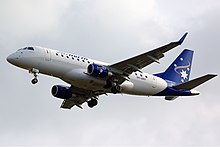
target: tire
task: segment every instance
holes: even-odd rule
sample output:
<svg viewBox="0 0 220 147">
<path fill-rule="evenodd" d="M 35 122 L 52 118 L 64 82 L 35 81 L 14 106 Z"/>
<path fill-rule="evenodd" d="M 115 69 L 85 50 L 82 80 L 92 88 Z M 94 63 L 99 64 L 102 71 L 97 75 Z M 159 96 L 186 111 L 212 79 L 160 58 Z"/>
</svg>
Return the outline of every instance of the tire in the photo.
<svg viewBox="0 0 220 147">
<path fill-rule="evenodd" d="M 31 82 L 32 84 L 36 84 L 38 81 L 39 80 L 35 78 L 31 80 Z"/>
<path fill-rule="evenodd" d="M 95 99 L 91 99 L 91 100 L 86 103 L 88 103 L 88 107 L 92 108 L 98 104 L 98 101 Z"/>
<path fill-rule="evenodd" d="M 111 88 L 111 92 L 114 94 L 120 93 L 121 91 L 121 87 L 116 85 L 117 86 L 115 86 Z"/>
</svg>

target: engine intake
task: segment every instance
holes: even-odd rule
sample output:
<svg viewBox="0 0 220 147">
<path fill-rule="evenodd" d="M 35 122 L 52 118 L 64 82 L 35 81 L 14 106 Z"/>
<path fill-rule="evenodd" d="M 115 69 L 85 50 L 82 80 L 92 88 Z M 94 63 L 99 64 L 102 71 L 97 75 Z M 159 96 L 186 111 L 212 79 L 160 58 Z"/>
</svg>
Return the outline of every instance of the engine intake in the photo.
<svg viewBox="0 0 220 147">
<path fill-rule="evenodd" d="M 51 90 L 52 95 L 55 97 L 62 99 L 68 99 L 72 97 L 72 93 L 71 88 L 66 86 L 60 85 L 54 85 Z"/>
<path fill-rule="evenodd" d="M 87 69 L 88 74 L 95 77 L 105 78 L 112 75 L 111 71 L 110 73 L 107 67 L 102 65 L 94 64 L 95 63 L 91 64 L 90 64 Z"/>
</svg>

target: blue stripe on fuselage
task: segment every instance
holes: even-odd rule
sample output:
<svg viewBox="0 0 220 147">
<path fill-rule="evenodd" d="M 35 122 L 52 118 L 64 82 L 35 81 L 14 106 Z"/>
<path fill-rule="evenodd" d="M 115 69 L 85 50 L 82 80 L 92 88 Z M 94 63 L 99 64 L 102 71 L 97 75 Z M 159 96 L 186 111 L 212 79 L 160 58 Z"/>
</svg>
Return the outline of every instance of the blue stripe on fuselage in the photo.
<svg viewBox="0 0 220 147">
<path fill-rule="evenodd" d="M 176 85 L 176 83 L 168 80 L 164 80 L 166 81 L 168 86 L 167 87 L 167 88 L 160 92 L 154 95 L 157 96 L 188 96 L 192 95 L 191 91 L 189 90 L 185 90 L 179 89 L 172 87 Z"/>
</svg>

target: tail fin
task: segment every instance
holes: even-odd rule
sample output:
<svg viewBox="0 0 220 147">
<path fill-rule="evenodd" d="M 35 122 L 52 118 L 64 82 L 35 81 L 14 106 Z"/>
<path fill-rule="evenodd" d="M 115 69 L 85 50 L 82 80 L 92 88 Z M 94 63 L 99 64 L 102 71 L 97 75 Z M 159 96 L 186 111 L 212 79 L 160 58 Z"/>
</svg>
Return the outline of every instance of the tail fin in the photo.
<svg viewBox="0 0 220 147">
<path fill-rule="evenodd" d="M 187 82 L 189 80 L 191 68 L 192 64 L 193 52 L 192 50 L 184 49 L 182 52 L 175 60 L 167 69 L 164 73 L 158 74 L 157 75 L 166 80 L 169 80 L 174 82 L 178 84 L 181 83 Z"/>
</svg>

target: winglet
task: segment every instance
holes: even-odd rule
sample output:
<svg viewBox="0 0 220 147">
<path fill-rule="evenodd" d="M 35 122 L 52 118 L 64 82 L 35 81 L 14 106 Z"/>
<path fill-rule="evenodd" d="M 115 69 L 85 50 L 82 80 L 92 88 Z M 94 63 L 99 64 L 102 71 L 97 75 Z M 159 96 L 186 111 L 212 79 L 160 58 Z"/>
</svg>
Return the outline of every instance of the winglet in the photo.
<svg viewBox="0 0 220 147">
<path fill-rule="evenodd" d="M 181 38 L 178 42 L 180 46 L 182 44 L 186 37 L 188 33 L 187 31 Z"/>
</svg>

